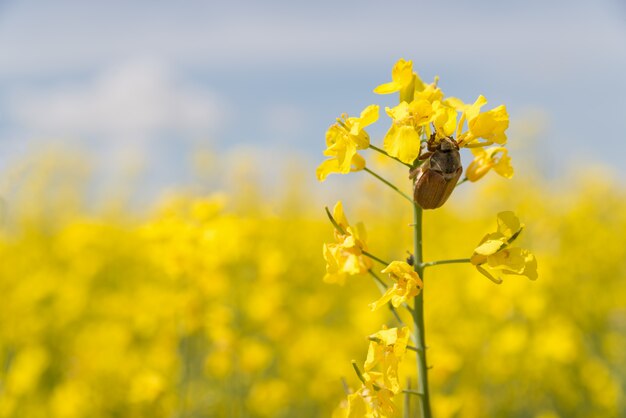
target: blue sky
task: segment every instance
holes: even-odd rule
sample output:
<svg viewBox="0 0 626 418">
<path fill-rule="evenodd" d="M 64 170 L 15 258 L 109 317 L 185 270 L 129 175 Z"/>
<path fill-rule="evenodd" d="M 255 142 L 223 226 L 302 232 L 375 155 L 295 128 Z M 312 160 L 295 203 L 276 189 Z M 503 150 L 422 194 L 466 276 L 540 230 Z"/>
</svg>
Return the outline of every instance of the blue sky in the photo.
<svg viewBox="0 0 626 418">
<path fill-rule="evenodd" d="M 392 104 L 391 98 L 372 95 L 371 88 L 389 79 L 391 66 L 400 57 L 411 59 L 424 80 L 439 74 L 444 92 L 471 101 L 483 93 L 492 106 L 506 103 L 512 118 L 510 142 L 514 159 L 516 148 L 525 149 L 551 176 L 586 161 L 608 164 L 623 176 L 626 151 L 626 7 L 618 1 L 434 2 L 343 2 L 321 1 L 212 2 L 118 1 L 96 2 L 66 1 L 0 1 L 0 163 L 3 169 L 29 152 L 52 147 L 78 149 L 91 157 L 98 177 L 119 179 L 140 165 L 148 190 L 192 182 L 190 154 L 213 149 L 220 165 L 230 168 L 244 152 L 270 180 L 286 160 L 296 160 L 313 175 L 313 168 L 321 161 L 325 128 L 342 112 L 354 114 L 370 103 Z M 383 124 L 371 134 L 378 141 L 385 128 Z M 515 144 L 516 137 L 529 142 Z"/>
</svg>

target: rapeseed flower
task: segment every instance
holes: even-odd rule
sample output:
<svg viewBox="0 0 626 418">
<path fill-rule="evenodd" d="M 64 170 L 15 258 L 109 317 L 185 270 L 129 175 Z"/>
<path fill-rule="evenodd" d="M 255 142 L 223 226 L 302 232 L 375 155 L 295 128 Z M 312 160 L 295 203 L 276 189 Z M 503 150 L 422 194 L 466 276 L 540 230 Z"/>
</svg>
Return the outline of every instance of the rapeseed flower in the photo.
<svg viewBox="0 0 626 418">
<path fill-rule="evenodd" d="M 383 386 L 382 382 L 383 374 L 379 372 L 366 372 L 362 374 L 363 380 L 363 385 L 358 391 L 348 396 L 348 418 L 361 418 L 365 417 L 378 418 L 389 418 L 398 416 L 398 408 L 393 401 L 394 393 L 393 391 Z"/>
<path fill-rule="evenodd" d="M 470 182 L 476 182 L 492 169 L 500 175 L 506 178 L 510 178 L 513 176 L 514 172 L 511 162 L 511 158 L 508 154 L 508 150 L 504 147 L 493 147 L 488 149 L 478 148 L 473 148 L 471 149 L 475 159 L 471 162 L 466 171 L 466 176 Z"/>
<path fill-rule="evenodd" d="M 366 372 L 371 371 L 375 366 L 379 365 L 382 372 L 385 387 L 397 394 L 400 390 L 400 385 L 398 377 L 398 366 L 401 360 L 403 359 L 410 336 L 410 331 L 407 326 L 402 328 L 393 328 L 381 330 L 370 336 L 370 342 L 366 360 L 364 366 Z"/>
<path fill-rule="evenodd" d="M 415 87 L 417 75 L 413 72 L 412 61 L 405 61 L 403 58 L 397 61 L 392 70 L 392 81 L 378 86 L 374 89 L 374 93 L 381 94 L 388 94 L 398 92 L 400 92 L 400 101 L 409 101 Z"/>
<path fill-rule="evenodd" d="M 392 108 L 387 107 L 386 112 L 392 120 L 392 124 L 384 137 L 383 148 L 390 155 L 397 158 L 403 162 L 411 165 L 419 155 L 421 145 L 420 138 L 426 127 L 431 121 L 433 114 L 433 109 L 432 105 L 429 101 L 422 99 L 417 99 L 408 103 L 404 101 Z"/>
<path fill-rule="evenodd" d="M 316 176 L 319 181 L 324 181 L 330 173 L 337 173 L 346 174 L 352 171 L 357 171 L 362 170 L 365 166 L 365 161 L 362 156 L 357 154 L 357 150 L 368 149 L 370 142 L 369 134 L 363 129 L 378 120 L 379 114 L 379 106 L 375 105 L 370 105 L 363 110 L 359 117 L 349 117 L 345 114 L 338 118 L 336 123 L 330 126 L 326 133 L 326 142 L 327 148 L 324 152 L 324 155 L 332 157 L 323 162 L 316 170 Z"/>
<path fill-rule="evenodd" d="M 511 248 L 510 245 L 519 235 L 524 227 L 512 211 L 506 211 L 497 214 L 498 231 L 485 236 L 476 248 L 470 260 L 482 274 L 496 283 L 502 283 L 502 278 L 492 276 L 483 266 L 489 267 L 489 269 L 500 272 L 504 274 L 525 276 L 531 280 L 537 279 L 537 263 L 534 255 L 525 249 L 517 248 Z"/>
<path fill-rule="evenodd" d="M 393 306 L 397 308 L 404 303 L 419 294 L 423 286 L 423 282 L 410 265 L 403 261 L 393 261 L 381 272 L 389 274 L 389 277 L 394 280 L 393 286 L 389 287 L 382 297 L 369 305 L 373 312 L 390 301 Z"/>
<path fill-rule="evenodd" d="M 333 218 L 337 225 L 334 233 L 336 241 L 335 243 L 325 243 L 323 247 L 323 254 L 326 261 L 326 274 L 324 277 L 324 282 L 343 284 L 348 276 L 366 273 L 372 266 L 372 261 L 362 253 L 367 250 L 366 243 L 367 236 L 363 223 L 357 223 L 354 227 L 350 226 L 344 212 L 342 202 L 338 201 L 333 210 Z"/>
<path fill-rule="evenodd" d="M 465 106 L 461 118 L 457 127 L 457 140 L 461 146 L 483 146 L 495 143 L 501 145 L 507 144 L 507 137 L 505 132 L 509 125 L 509 116 L 505 106 L 501 105 L 491 110 L 481 113 L 480 110 L 488 101 L 484 96 L 480 95 L 472 105 Z M 466 132 L 461 133 L 466 120 L 469 128 Z M 486 141 L 477 142 L 481 138 Z"/>
</svg>

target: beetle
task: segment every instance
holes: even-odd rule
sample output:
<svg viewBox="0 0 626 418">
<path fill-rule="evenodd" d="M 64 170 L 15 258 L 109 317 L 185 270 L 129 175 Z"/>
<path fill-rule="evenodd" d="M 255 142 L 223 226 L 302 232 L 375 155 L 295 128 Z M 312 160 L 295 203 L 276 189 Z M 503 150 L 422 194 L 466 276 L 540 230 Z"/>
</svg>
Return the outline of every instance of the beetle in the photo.
<svg viewBox="0 0 626 418">
<path fill-rule="evenodd" d="M 420 160 L 426 160 L 423 164 L 417 167 L 410 172 L 410 178 L 415 179 L 414 188 L 414 201 L 424 209 L 435 209 L 441 207 L 447 200 L 456 186 L 458 180 L 463 170 L 461 162 L 458 144 L 454 138 L 450 136 L 437 140 L 435 134 L 433 133 L 427 143 L 428 152 L 419 157 Z"/>
</svg>

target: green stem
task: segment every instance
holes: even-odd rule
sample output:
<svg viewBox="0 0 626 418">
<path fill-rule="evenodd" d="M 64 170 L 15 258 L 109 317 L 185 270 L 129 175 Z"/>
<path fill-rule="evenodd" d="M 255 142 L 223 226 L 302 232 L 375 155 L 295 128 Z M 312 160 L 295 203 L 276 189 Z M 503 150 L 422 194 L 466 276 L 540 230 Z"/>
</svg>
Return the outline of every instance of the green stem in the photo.
<svg viewBox="0 0 626 418">
<path fill-rule="evenodd" d="M 360 381 L 365 385 L 367 384 L 367 383 L 355 360 L 352 360 L 352 365 Z M 373 383 L 372 384 L 372 388 L 373 386 L 374 390 L 379 391 L 381 388 L 377 385 Z"/>
<path fill-rule="evenodd" d="M 362 250 L 362 254 L 386 266 L 387 266 L 391 263 L 389 263 L 381 259 L 366 251 Z"/>
<path fill-rule="evenodd" d="M 419 416 L 422 418 L 431 418 L 431 413 L 427 372 L 426 352 L 424 320 L 424 288 L 415 298 L 414 303 L 413 320 L 415 328 L 416 357 L 418 377 L 417 378 L 417 388 L 416 392 L 420 395 L 420 407 L 421 412 Z M 422 208 L 418 205 L 414 205 L 414 269 L 424 282 L 424 275 L 422 245 Z"/>
<path fill-rule="evenodd" d="M 388 186 L 394 190 L 407 200 L 410 201 L 413 206 L 417 206 L 416 205 L 414 201 L 413 198 L 412 198 L 400 190 L 394 185 L 390 182 L 383 178 L 379 175 L 375 173 L 371 170 L 364 166 L 363 170 L 367 172 Z"/>
<path fill-rule="evenodd" d="M 457 187 L 462 184 L 468 181 L 469 180 L 468 177 L 465 177 L 459 181 L 456 185 L 455 187 Z"/>
<path fill-rule="evenodd" d="M 383 292 L 388 288 L 387 284 L 375 273 L 370 269 L 369 268 L 368 272 L 383 289 L 384 289 Z"/>
<path fill-rule="evenodd" d="M 424 268 L 434 266 L 448 264 L 463 263 L 467 263 L 471 262 L 469 258 L 465 258 L 463 259 L 459 259 L 439 260 L 430 262 L 422 263 L 422 268 Z"/>
<path fill-rule="evenodd" d="M 390 158 L 395 160 L 408 167 L 408 168 L 412 168 L 412 166 L 402 161 L 396 157 L 394 157 L 390 155 L 385 151 L 375 146 L 370 144 L 369 147 L 369 148 L 374 150 Z"/>
<path fill-rule="evenodd" d="M 403 414 L 403 418 L 410 418 L 410 410 L 411 400 L 409 394 L 410 393 L 404 392 L 404 401 Z M 407 378 L 407 382 L 406 391 L 411 391 L 411 382 L 410 378 Z"/>
<path fill-rule="evenodd" d="M 328 217 L 330 221 L 334 227 L 340 234 L 344 235 L 347 233 L 343 229 L 336 221 L 330 211 L 328 207 L 325 207 L 325 210 Z"/>
</svg>

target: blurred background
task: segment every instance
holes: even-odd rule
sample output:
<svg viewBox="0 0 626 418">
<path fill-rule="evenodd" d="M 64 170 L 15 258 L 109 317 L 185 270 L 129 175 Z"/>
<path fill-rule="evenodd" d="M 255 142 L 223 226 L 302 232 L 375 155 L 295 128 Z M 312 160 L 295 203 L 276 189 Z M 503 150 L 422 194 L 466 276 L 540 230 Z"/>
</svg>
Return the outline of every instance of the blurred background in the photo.
<svg viewBox="0 0 626 418">
<path fill-rule="evenodd" d="M 512 129 L 534 129 L 542 133 L 533 147 L 542 169 L 550 176 L 559 176 L 564 170 L 590 161 L 605 163 L 617 169 L 616 176 L 623 177 L 624 133 L 626 129 L 626 6 L 619 0 L 505 3 L 496 1 L 400 2 L 391 7 L 379 2 L 240 2 L 187 1 L 182 5 L 168 2 L 124 1 L 94 2 L 66 1 L 48 2 L 3 0 L 0 4 L 0 162 L 5 166 L 21 156 L 45 149 L 78 149 L 92 164 L 96 181 L 127 184 L 131 174 L 142 197 L 153 198 L 166 186 L 188 185 L 197 176 L 189 157 L 203 151 L 215 152 L 227 168 L 245 154 L 261 161 L 260 175 L 267 181 L 274 180 L 286 162 L 295 161 L 311 169 L 319 163 L 325 129 L 343 111 L 354 115 L 369 103 L 392 104 L 392 98 L 374 96 L 370 90 L 389 78 L 391 65 L 400 57 L 414 60 L 416 71 L 427 81 L 439 74 L 443 90 L 470 103 L 481 93 L 495 106 L 504 102 L 512 116 Z"/>
<path fill-rule="evenodd" d="M 396 97 L 373 95 L 372 88 L 390 79 L 391 68 L 398 58 L 410 59 L 425 82 L 439 75 L 442 91 L 470 103 L 483 93 L 491 108 L 505 103 L 510 114 L 509 145 L 517 175 L 510 182 L 493 174 L 456 192 L 444 209 L 426 213 L 426 259 L 467 257 L 484 234 L 494 230 L 497 211 L 514 209 L 527 226 L 520 243 L 538 256 L 540 279 L 532 283 L 514 278 L 497 287 L 467 266 L 445 266 L 428 273 L 426 311 L 436 417 L 626 417 L 626 195 L 623 159 L 626 155 L 626 6 L 621 0 L 494 2 L 298 2 L 28 1 L 0 1 L 0 417 L 329 417 L 345 396 L 341 378 L 354 389 L 358 384 L 349 360 L 365 360 L 368 335 L 395 321 L 387 312 L 370 313 L 367 304 L 379 297 L 368 277 L 356 277 L 341 288 L 323 283 L 322 243 L 333 239 L 322 209 L 342 198 L 350 221 L 363 220 L 370 232 L 370 247 L 384 259 L 403 259 L 410 247 L 411 212 L 390 191 L 361 175 L 333 176 L 321 184 L 314 179 L 315 168 L 323 159 L 325 129 L 343 112 L 356 116 L 367 104 L 394 105 Z M 368 153 L 368 162 L 401 185 L 407 174 Z M 387 126 L 385 117 L 369 130 L 373 143 L 380 144 Z M 415 374 L 409 361 L 403 375 Z"/>
</svg>

